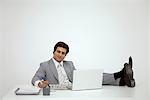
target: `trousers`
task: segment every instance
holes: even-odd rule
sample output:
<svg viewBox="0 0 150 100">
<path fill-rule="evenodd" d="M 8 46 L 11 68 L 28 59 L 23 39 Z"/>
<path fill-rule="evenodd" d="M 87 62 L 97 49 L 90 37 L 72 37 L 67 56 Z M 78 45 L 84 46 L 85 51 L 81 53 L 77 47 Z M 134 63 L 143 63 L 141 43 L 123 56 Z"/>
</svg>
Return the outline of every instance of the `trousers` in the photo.
<svg viewBox="0 0 150 100">
<path fill-rule="evenodd" d="M 102 84 L 105 85 L 110 85 L 119 86 L 120 78 L 119 78 L 115 80 L 114 75 L 115 74 L 103 73 L 103 80 Z"/>
</svg>

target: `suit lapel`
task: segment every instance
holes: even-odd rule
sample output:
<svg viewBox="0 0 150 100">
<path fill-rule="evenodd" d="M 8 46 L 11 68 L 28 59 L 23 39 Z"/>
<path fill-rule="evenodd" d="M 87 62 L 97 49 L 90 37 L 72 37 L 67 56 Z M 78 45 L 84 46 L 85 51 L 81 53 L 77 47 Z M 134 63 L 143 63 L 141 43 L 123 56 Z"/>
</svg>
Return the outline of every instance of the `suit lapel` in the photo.
<svg viewBox="0 0 150 100">
<path fill-rule="evenodd" d="M 50 59 L 48 63 L 53 74 L 57 80 L 58 82 L 58 75 L 57 70 L 54 63 L 52 59 Z"/>
</svg>

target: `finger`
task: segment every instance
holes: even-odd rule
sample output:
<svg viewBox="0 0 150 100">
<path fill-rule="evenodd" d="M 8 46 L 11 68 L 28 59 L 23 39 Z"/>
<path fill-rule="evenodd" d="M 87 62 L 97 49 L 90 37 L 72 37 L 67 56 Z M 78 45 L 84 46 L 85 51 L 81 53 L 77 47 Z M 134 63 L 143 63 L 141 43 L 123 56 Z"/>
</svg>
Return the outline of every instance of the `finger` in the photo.
<svg viewBox="0 0 150 100">
<path fill-rule="evenodd" d="M 40 88 L 43 88 L 47 87 L 48 84 L 42 83 L 38 86 L 40 86 Z"/>
<path fill-rule="evenodd" d="M 37 85 L 41 88 L 44 88 L 44 84 L 43 83 L 39 83 L 39 85 Z"/>
<path fill-rule="evenodd" d="M 47 79 L 46 81 L 42 81 L 42 83 L 47 84 L 48 84 L 48 83 Z"/>
</svg>

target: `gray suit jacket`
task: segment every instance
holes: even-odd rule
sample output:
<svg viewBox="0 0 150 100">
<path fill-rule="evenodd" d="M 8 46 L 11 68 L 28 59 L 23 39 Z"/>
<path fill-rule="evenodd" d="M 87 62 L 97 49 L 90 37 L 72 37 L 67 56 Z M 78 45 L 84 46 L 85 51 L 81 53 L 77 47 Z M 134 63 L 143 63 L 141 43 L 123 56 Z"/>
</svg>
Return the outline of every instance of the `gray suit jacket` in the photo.
<svg viewBox="0 0 150 100">
<path fill-rule="evenodd" d="M 41 80 L 43 79 L 48 80 L 49 84 L 59 84 L 58 75 L 57 70 L 54 63 L 52 59 L 51 59 L 48 61 L 44 62 L 40 64 L 40 67 L 37 71 L 32 79 L 32 83 L 34 86 L 34 84 L 37 80 Z M 70 82 L 74 81 L 73 80 L 73 70 L 75 70 L 75 68 L 72 61 L 63 61 L 63 66 Z"/>
</svg>

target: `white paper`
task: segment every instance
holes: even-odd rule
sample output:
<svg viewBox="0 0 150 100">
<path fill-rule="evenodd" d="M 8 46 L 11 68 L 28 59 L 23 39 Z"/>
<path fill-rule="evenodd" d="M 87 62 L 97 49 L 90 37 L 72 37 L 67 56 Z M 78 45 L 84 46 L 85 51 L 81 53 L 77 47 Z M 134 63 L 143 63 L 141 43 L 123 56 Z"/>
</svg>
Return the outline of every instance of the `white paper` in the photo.
<svg viewBox="0 0 150 100">
<path fill-rule="evenodd" d="M 17 94 L 23 95 L 28 94 L 39 94 L 40 90 L 40 88 L 32 87 L 19 87 L 21 88 L 17 87 L 19 88 L 14 92 Z"/>
</svg>

